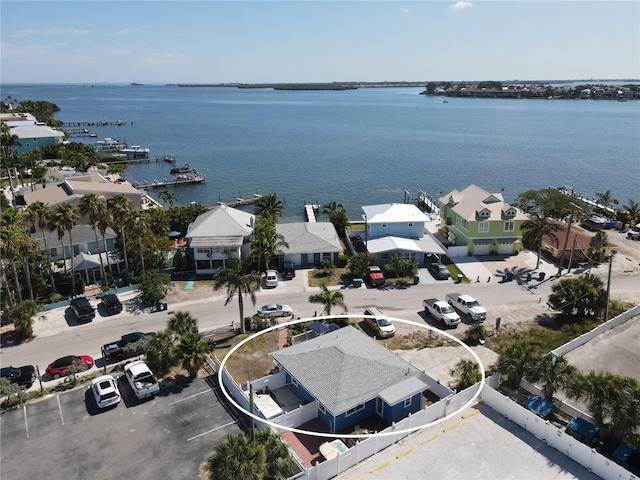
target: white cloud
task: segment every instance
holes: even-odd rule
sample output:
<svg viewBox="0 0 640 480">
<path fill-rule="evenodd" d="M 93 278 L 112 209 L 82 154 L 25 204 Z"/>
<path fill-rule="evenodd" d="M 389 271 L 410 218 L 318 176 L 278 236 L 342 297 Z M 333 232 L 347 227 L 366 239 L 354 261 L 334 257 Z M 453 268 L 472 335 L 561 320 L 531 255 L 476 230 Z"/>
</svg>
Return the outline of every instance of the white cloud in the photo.
<svg viewBox="0 0 640 480">
<path fill-rule="evenodd" d="M 11 35 L 11 38 L 20 38 L 30 36 L 36 33 L 36 31 L 31 29 L 27 29 L 29 30 L 23 30 Z"/>
<path fill-rule="evenodd" d="M 132 52 L 128 49 L 124 48 L 119 48 L 121 49 L 110 49 L 106 51 L 106 55 L 110 57 L 119 57 L 127 55 Z"/>
<path fill-rule="evenodd" d="M 89 30 L 71 29 L 65 29 L 51 28 L 46 31 L 47 34 L 64 35 L 85 35 L 91 32 Z"/>
<path fill-rule="evenodd" d="M 455 12 L 456 11 L 467 9 L 473 7 L 473 4 L 469 1 L 461 0 L 450 6 L 450 9 Z"/>
<path fill-rule="evenodd" d="M 400 13 L 404 15 L 409 14 L 410 10 L 407 8 L 401 8 Z"/>
<path fill-rule="evenodd" d="M 2 57 L 5 59 L 14 58 L 23 60 L 24 59 L 38 59 L 48 56 L 47 52 L 51 50 L 51 45 L 41 45 L 37 44 L 31 45 L 18 45 L 3 43 L 1 46 Z"/>
</svg>

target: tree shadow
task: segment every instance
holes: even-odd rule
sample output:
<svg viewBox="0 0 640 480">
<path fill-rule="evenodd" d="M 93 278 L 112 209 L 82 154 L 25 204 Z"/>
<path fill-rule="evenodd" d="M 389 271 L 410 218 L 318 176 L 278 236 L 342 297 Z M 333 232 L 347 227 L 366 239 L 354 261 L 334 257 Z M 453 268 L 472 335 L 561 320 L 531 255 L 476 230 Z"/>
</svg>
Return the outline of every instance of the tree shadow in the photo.
<svg viewBox="0 0 640 480">
<path fill-rule="evenodd" d="M 10 330 L 0 334 L 0 347 L 5 348 L 19 345 L 21 343 L 18 339 L 16 334 L 14 330 Z"/>
<path fill-rule="evenodd" d="M 160 383 L 160 392 L 156 395 L 161 396 L 168 396 L 168 395 L 181 393 L 181 392 L 192 384 L 194 379 L 196 379 L 182 374 L 177 374 L 172 377 L 165 377 Z"/>
</svg>

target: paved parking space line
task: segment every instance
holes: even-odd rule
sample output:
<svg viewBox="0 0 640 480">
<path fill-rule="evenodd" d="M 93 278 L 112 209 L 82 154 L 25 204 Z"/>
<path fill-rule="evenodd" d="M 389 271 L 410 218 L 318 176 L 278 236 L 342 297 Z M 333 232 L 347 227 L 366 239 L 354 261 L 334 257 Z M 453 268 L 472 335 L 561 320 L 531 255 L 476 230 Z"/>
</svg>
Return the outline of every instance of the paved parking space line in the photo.
<svg viewBox="0 0 640 480">
<path fill-rule="evenodd" d="M 184 398 L 178 400 L 168 404 L 168 406 L 172 406 L 173 405 L 192 398 L 212 391 L 211 389 L 207 389 L 207 390 L 194 394 Z"/>
<path fill-rule="evenodd" d="M 64 421 L 62 409 L 60 401 L 60 396 L 58 395 L 56 396 L 59 410 L 61 420 L 62 424 L 63 425 L 64 425 Z"/>
<path fill-rule="evenodd" d="M 27 439 L 29 438 L 29 434 L 27 416 L 27 412 L 26 405 L 24 405 L 23 408 L 24 419 L 25 425 L 26 435 Z"/>
<path fill-rule="evenodd" d="M 235 424 L 237 422 L 233 421 L 235 422 L 230 422 L 226 424 L 208 431 L 202 433 L 188 439 L 187 438 L 187 442 L 188 442 L 195 439 L 213 432 L 231 425 Z"/>
</svg>

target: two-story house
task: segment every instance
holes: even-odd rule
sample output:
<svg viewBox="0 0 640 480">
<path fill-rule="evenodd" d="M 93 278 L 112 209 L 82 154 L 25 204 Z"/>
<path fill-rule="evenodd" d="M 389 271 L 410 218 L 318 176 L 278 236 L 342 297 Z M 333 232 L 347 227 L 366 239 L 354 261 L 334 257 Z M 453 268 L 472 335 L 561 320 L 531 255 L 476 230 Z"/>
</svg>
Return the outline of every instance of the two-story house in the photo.
<svg viewBox="0 0 640 480">
<path fill-rule="evenodd" d="M 529 219 L 523 212 L 505 202 L 501 193 L 490 193 L 475 185 L 471 185 L 461 191 L 454 190 L 439 198 L 442 223 L 441 234 L 454 247 L 466 246 L 466 255 L 515 254 L 522 250 L 521 235 L 521 224 Z M 454 254 L 450 251 L 448 256 L 460 256 Z"/>
<path fill-rule="evenodd" d="M 199 216 L 190 226 L 186 237 L 187 247 L 191 249 L 196 270 L 196 274 L 211 274 L 225 267 L 227 257 L 241 258 L 249 255 L 251 246 L 251 238 L 255 222 L 255 215 L 224 205 L 220 205 Z"/>
<path fill-rule="evenodd" d="M 431 222 L 430 218 L 421 211 L 414 205 L 408 204 L 392 203 L 366 206 L 362 207 L 365 226 L 365 232 L 359 234 L 368 252 L 376 255 L 378 264 L 383 265 L 389 262 L 389 258 L 393 253 L 400 252 L 407 259 L 414 260 L 419 264 L 427 263 L 424 257 L 433 253 L 442 254 L 446 253 L 441 246 L 431 235 L 425 227 L 426 222 Z"/>
</svg>

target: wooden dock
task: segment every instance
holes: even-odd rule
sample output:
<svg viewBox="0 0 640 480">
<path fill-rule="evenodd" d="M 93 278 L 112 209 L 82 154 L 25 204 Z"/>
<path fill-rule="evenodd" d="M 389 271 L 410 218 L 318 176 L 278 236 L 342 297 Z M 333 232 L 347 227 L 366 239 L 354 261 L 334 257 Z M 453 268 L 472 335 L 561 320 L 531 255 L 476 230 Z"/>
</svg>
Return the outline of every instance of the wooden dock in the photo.
<svg viewBox="0 0 640 480">
<path fill-rule="evenodd" d="M 307 220 L 307 222 L 314 223 L 316 222 L 316 216 L 315 212 L 319 210 L 320 209 L 320 205 L 316 204 L 305 204 L 304 207 Z"/>
<path fill-rule="evenodd" d="M 259 200 L 263 196 L 256 193 L 250 198 L 243 198 L 239 197 L 233 202 L 226 202 L 218 201 L 218 205 L 222 205 L 230 207 L 235 207 L 252 204 Z"/>
<path fill-rule="evenodd" d="M 167 181 L 166 179 L 161 181 L 154 180 L 152 183 L 145 181 L 143 185 L 138 184 L 139 188 L 141 186 L 153 188 L 160 188 L 170 186 L 184 185 L 198 183 L 202 183 L 206 182 L 206 177 L 204 176 L 195 175 L 188 178 L 184 178 Z"/>
</svg>

